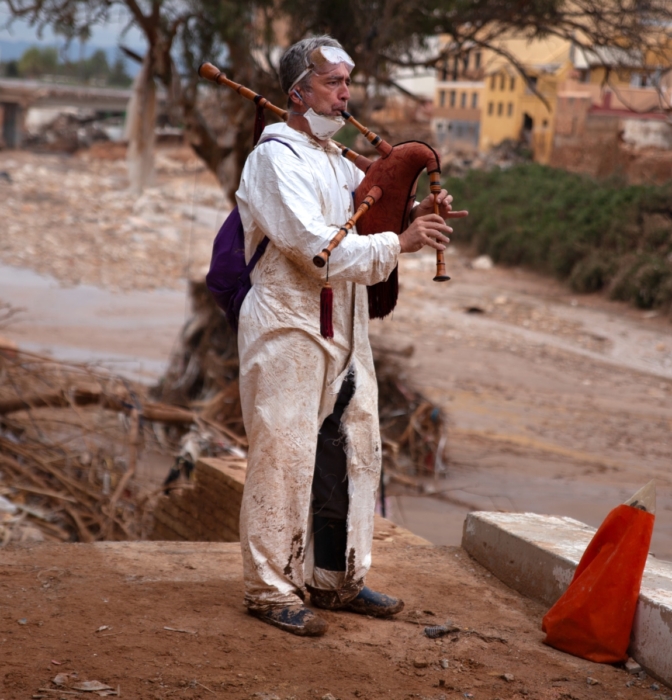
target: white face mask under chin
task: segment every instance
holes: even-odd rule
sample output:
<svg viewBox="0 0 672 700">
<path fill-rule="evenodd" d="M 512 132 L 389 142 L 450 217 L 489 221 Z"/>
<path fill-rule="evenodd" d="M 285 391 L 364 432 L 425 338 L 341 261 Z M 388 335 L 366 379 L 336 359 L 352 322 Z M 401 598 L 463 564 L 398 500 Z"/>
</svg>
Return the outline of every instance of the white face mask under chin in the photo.
<svg viewBox="0 0 672 700">
<path fill-rule="evenodd" d="M 345 121 L 342 116 L 332 117 L 318 114 L 310 107 L 303 115 L 307 121 L 313 135 L 320 140 L 328 140 L 345 125 Z"/>
</svg>

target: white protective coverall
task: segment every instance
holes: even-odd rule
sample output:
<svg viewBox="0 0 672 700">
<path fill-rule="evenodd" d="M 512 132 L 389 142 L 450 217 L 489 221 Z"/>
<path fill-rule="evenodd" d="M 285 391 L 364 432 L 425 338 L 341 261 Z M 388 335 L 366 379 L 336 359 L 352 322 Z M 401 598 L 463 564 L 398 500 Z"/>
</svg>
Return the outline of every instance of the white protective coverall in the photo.
<svg viewBox="0 0 672 700">
<path fill-rule="evenodd" d="M 377 385 L 368 334 L 367 286 L 387 279 L 396 265 L 401 246 L 394 231 L 367 236 L 348 234 L 330 258 L 329 281 L 333 288 L 333 340 L 320 336 L 320 296 L 327 270 L 317 268 L 312 261 L 354 212 L 352 194 L 364 175 L 331 146 L 325 149 L 305 134 L 282 123 L 267 127 L 245 165 L 236 197 L 245 232 L 245 254 L 248 261 L 265 235 L 271 240 L 252 273 L 253 286 L 243 302 L 239 326 L 240 384 L 243 418 L 250 445 L 240 527 L 244 569 L 246 606 L 257 610 L 299 604 L 305 585 L 342 592 L 344 602 L 357 594 L 370 567 L 376 490 L 379 482 L 381 461 Z M 311 490 L 319 428 L 332 412 L 339 389 L 349 370 L 354 371 L 355 391 L 341 422 L 346 439 L 349 500 L 347 527 L 346 573 L 314 569 L 310 528 Z M 296 154 L 282 143 L 263 141 L 271 136 L 291 145 Z"/>
</svg>

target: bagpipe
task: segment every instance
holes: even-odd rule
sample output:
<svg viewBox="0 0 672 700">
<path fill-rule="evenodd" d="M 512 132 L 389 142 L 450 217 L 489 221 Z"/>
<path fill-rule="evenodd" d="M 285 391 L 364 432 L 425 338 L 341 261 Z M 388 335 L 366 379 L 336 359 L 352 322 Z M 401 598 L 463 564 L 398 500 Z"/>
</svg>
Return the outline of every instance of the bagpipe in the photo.
<svg viewBox="0 0 672 700">
<path fill-rule="evenodd" d="M 432 147 L 420 141 L 408 141 L 393 146 L 360 123 L 344 110 L 342 117 L 363 134 L 380 155 L 378 159 L 372 160 L 335 141 L 343 156 L 366 174 L 354 193 L 355 213 L 339 230 L 330 242 L 312 261 L 318 267 L 327 267 L 327 280 L 321 296 L 321 329 L 323 337 L 333 337 L 330 315 L 331 289 L 328 283 L 328 264 L 331 253 L 355 226 L 361 236 L 387 231 L 401 234 L 409 225 L 410 214 L 415 202 L 418 179 L 423 171 L 427 170 L 430 186 L 430 193 L 434 195 L 434 213 L 439 214 L 438 196 L 441 192 L 440 175 L 440 158 Z M 264 110 L 268 109 L 282 120 L 287 121 L 287 111 L 276 106 L 260 95 L 228 78 L 215 66 L 206 62 L 197 70 L 200 77 L 231 88 L 241 96 L 254 102 L 257 108 L 254 133 L 254 144 L 258 140 L 264 127 Z M 370 318 L 384 318 L 395 308 L 398 296 L 398 270 L 396 266 L 387 280 L 367 287 Z M 449 281 L 443 251 L 437 251 L 435 282 Z"/>
</svg>

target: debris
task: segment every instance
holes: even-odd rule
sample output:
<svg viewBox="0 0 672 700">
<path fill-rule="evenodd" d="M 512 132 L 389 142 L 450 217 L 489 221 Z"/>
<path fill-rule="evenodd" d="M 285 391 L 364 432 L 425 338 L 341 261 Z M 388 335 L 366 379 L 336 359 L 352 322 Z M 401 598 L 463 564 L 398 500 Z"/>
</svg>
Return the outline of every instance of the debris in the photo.
<svg viewBox="0 0 672 700">
<path fill-rule="evenodd" d="M 97 634 L 99 632 L 101 632 L 107 630 L 111 630 L 112 628 L 112 627 L 107 625 L 103 625 L 96 629 Z"/>
<path fill-rule="evenodd" d="M 102 539 L 139 539 L 149 527 L 147 516 L 152 504 L 151 496 L 142 496 L 132 482 L 134 464 L 140 439 L 146 440 L 133 416 L 142 415 L 142 422 L 161 421 L 181 425 L 194 421 L 193 412 L 181 408 L 145 401 L 146 389 L 114 376 L 95 372 L 87 366 L 59 362 L 20 350 L 13 357 L 0 353 L 0 469 L 6 501 L 12 502 L 20 514 L 0 526 L 0 546 L 10 541 L 42 540 L 60 542 L 72 541 L 91 542 Z"/>
<path fill-rule="evenodd" d="M 652 690 L 656 691 L 660 689 L 660 687 L 658 683 L 652 683 L 650 687 Z"/>
<path fill-rule="evenodd" d="M 478 257 L 471 261 L 470 265 L 472 269 L 479 270 L 489 270 L 493 268 L 493 262 L 491 257 L 487 255 L 483 255 Z"/>
<path fill-rule="evenodd" d="M 63 112 L 59 114 L 49 122 L 32 128 L 26 136 L 24 145 L 31 148 L 38 147 L 42 150 L 73 153 L 82 148 L 86 148 L 96 141 L 106 141 L 110 139 L 100 124 L 96 122 L 95 111 L 84 109 L 80 110 L 64 108 Z"/>
<path fill-rule="evenodd" d="M 498 295 L 500 296 L 495 297 L 494 302 L 495 305 L 503 305 L 507 304 L 509 300 L 508 299 L 507 297 L 503 295 Z"/>
<path fill-rule="evenodd" d="M 72 686 L 73 690 L 80 690 L 86 692 L 110 691 L 114 689 L 109 686 L 104 684 L 96 680 L 92 680 L 90 681 L 84 681 Z"/>
<path fill-rule="evenodd" d="M 440 660 L 440 665 L 442 669 L 448 669 L 449 667 L 449 663 L 448 659 L 444 658 Z"/>
<path fill-rule="evenodd" d="M 505 673 L 500 677 L 507 682 L 513 682 L 515 679 L 513 674 L 509 673 Z"/>
<path fill-rule="evenodd" d="M 428 660 L 424 658 L 418 657 L 413 660 L 413 666 L 416 668 L 425 668 L 429 666 L 429 664 Z"/>
<path fill-rule="evenodd" d="M 321 700 L 338 700 L 330 693 L 328 693 L 323 696 L 322 696 Z"/>
<path fill-rule="evenodd" d="M 215 691 L 204 685 L 198 681 L 194 679 L 191 683 L 190 685 L 193 684 L 193 686 L 198 686 L 203 688 L 209 692 L 215 694 Z"/>
<path fill-rule="evenodd" d="M 97 693 L 103 691 L 113 691 L 113 693 L 105 693 L 108 695 L 116 694 L 116 691 L 108 685 L 99 681 L 82 681 L 82 682 L 72 686 L 73 690 L 81 690 L 86 693 Z"/>
<path fill-rule="evenodd" d="M 8 513 L 12 515 L 16 514 L 19 510 L 16 505 L 4 497 L 0 495 L 0 513 Z"/>
<path fill-rule="evenodd" d="M 27 619 L 25 618 L 20 618 L 22 619 L 18 619 L 17 621 L 19 625 L 27 625 L 28 623 Z"/>
<path fill-rule="evenodd" d="M 461 628 L 453 624 L 449 619 L 444 625 L 429 626 L 425 627 L 424 632 L 427 637 L 434 639 L 439 638 L 448 634 L 461 631 Z"/>
<path fill-rule="evenodd" d="M 630 657 L 625 663 L 625 668 L 628 672 L 632 674 L 636 674 L 642 671 L 642 667 L 637 661 Z"/>
<path fill-rule="evenodd" d="M 187 634 L 196 635 L 197 631 L 185 629 L 175 628 L 164 626 L 163 629 L 168 631 Z"/>
<path fill-rule="evenodd" d="M 58 689 L 40 688 L 38 692 L 52 693 L 56 693 L 60 695 L 67 695 L 80 696 L 82 692 L 71 691 L 62 689 Z"/>
<path fill-rule="evenodd" d="M 587 684 L 590 685 L 599 685 L 600 683 L 600 681 L 592 677 L 587 677 Z"/>
</svg>

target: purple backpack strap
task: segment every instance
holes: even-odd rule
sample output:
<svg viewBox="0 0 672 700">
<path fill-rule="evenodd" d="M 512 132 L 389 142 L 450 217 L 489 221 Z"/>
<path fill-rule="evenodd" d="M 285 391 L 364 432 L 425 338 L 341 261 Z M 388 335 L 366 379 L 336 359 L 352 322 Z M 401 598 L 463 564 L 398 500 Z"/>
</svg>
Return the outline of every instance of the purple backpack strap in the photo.
<svg viewBox="0 0 672 700">
<path fill-rule="evenodd" d="M 232 329 L 237 330 L 239 313 L 244 299 L 251 287 L 250 274 L 265 251 L 269 242 L 268 236 L 264 237 L 257 247 L 249 262 L 245 265 L 244 242 L 244 232 L 238 208 L 234 207 L 222 226 L 214 241 L 210 269 L 206 277 L 206 283 L 217 304 L 226 314 Z M 293 147 L 280 139 L 269 138 L 264 141 L 277 141 L 288 147 L 299 158 Z"/>
</svg>

